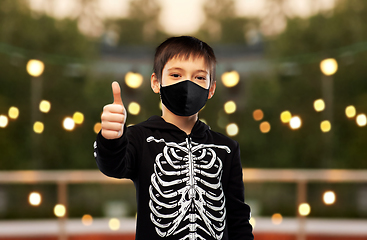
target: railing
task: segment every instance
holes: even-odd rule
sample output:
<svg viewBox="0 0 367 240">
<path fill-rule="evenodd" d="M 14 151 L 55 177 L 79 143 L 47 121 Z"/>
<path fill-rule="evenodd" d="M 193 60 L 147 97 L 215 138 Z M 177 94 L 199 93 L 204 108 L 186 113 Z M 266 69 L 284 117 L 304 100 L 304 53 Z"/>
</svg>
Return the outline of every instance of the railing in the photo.
<svg viewBox="0 0 367 240">
<path fill-rule="evenodd" d="M 346 182 L 363 183 L 367 182 L 367 170 L 339 170 L 335 169 L 315 170 L 285 169 L 243 169 L 244 183 L 257 182 L 280 182 L 297 183 L 297 206 L 301 203 L 306 202 L 307 196 L 307 183 L 312 182 L 322 182 L 337 183 Z M 68 202 L 67 189 L 67 184 L 88 184 L 92 183 L 109 184 L 120 184 L 131 183 L 131 180 L 121 179 L 115 179 L 107 177 L 97 170 L 70 170 L 65 171 L 0 171 L 0 184 L 30 184 L 53 183 L 57 184 L 58 188 L 58 202 L 66 207 Z M 305 217 L 298 215 L 298 227 L 297 240 L 305 240 Z M 59 218 L 59 240 L 63 240 L 67 239 L 67 233 L 65 227 L 66 216 Z"/>
</svg>

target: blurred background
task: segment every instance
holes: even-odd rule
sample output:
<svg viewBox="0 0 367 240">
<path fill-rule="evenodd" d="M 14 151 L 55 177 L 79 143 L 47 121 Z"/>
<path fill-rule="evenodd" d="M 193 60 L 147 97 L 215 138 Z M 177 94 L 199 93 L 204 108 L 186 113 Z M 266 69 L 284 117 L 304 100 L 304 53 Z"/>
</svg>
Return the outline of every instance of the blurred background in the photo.
<svg viewBox="0 0 367 240">
<path fill-rule="evenodd" d="M 0 0 L 0 240 L 2 230 L 22 221 L 56 220 L 54 207 L 60 200 L 60 188 L 55 181 L 29 182 L 29 178 L 19 179 L 17 174 L 35 170 L 42 175 L 43 171 L 54 173 L 76 171 L 97 170 L 93 154 L 93 143 L 100 128 L 100 117 L 103 106 L 113 101 L 111 86 L 112 81 L 120 82 L 124 104 L 128 111 L 127 124 L 135 124 L 145 120 L 152 115 L 160 115 L 159 96 L 150 89 L 150 76 L 152 72 L 155 47 L 170 36 L 189 35 L 197 37 L 212 46 L 217 56 L 217 92 L 198 116 L 214 130 L 229 136 L 240 143 L 242 163 L 245 169 L 306 170 L 313 176 L 312 170 L 344 169 L 354 171 L 362 176 L 360 180 L 316 181 L 307 184 L 303 199 L 311 209 L 306 218 L 351 221 L 362 221 L 367 230 L 367 179 L 361 175 L 367 167 L 367 117 L 367 1 L 361 0 L 116 0 Z M 101 184 L 96 180 L 88 184 L 70 184 L 66 187 L 67 217 L 71 219 L 96 219 L 134 219 L 136 213 L 135 192 L 133 184 Z M 255 177 L 246 183 L 246 200 L 252 208 L 255 228 L 268 220 L 275 230 L 288 221 L 300 217 L 298 206 L 300 187 L 293 181 L 261 181 Z M 294 239 L 292 234 L 286 238 L 278 237 L 273 239 Z"/>
</svg>

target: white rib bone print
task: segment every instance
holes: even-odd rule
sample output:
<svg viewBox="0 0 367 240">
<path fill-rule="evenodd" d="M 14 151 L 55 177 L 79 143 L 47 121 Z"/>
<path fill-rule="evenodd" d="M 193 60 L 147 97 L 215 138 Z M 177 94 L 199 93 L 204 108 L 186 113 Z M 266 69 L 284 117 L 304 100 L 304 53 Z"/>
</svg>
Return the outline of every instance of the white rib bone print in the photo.
<svg viewBox="0 0 367 240">
<path fill-rule="evenodd" d="M 193 142 L 188 138 L 182 143 L 167 142 L 163 139 L 158 140 L 153 137 L 148 137 L 147 142 L 165 143 L 163 151 L 156 156 L 154 167 L 154 172 L 151 176 L 151 184 L 149 188 L 150 197 L 149 206 L 151 210 L 150 218 L 156 227 L 156 231 L 161 237 L 165 237 L 177 234 L 188 229 L 189 233 L 180 240 L 186 240 L 207 239 L 204 235 L 208 235 L 215 239 L 222 239 L 225 224 L 226 213 L 225 206 L 225 198 L 221 184 L 222 168 L 222 161 L 213 149 L 219 149 L 224 150 L 230 153 L 230 149 L 226 146 L 222 146 L 211 144 L 200 144 Z"/>
</svg>

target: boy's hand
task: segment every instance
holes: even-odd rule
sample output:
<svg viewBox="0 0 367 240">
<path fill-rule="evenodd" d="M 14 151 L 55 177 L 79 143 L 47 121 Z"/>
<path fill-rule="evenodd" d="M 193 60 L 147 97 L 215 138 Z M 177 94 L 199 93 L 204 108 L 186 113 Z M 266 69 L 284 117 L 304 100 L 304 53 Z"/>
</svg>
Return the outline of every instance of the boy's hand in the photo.
<svg viewBox="0 0 367 240">
<path fill-rule="evenodd" d="M 116 82 L 112 82 L 112 89 L 114 98 L 114 102 L 103 107 L 103 112 L 101 118 L 101 123 L 102 127 L 101 132 L 102 136 L 107 139 L 115 139 L 121 137 L 126 119 L 126 110 L 124 107 L 121 97 L 121 90 L 119 84 Z"/>
</svg>

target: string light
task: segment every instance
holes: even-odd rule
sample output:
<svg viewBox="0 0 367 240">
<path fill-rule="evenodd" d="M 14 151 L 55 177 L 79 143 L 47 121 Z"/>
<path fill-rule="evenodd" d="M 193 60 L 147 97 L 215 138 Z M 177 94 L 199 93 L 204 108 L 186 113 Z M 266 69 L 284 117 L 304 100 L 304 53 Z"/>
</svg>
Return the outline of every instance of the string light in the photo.
<svg viewBox="0 0 367 240">
<path fill-rule="evenodd" d="M 366 126 L 367 122 L 367 119 L 365 114 L 360 114 L 358 115 L 357 115 L 356 119 L 357 125 L 361 127 Z"/>
<path fill-rule="evenodd" d="M 348 118 L 352 118 L 355 117 L 356 113 L 356 110 L 354 106 L 351 105 L 347 107 L 346 106 L 345 113 Z"/>
<path fill-rule="evenodd" d="M 260 126 L 260 131 L 263 133 L 268 133 L 270 131 L 271 127 L 269 123 L 270 122 L 265 121 L 261 123 Z"/>
<path fill-rule="evenodd" d="M 323 200 L 326 205 L 331 205 L 335 203 L 336 197 L 335 193 L 332 191 L 326 191 L 323 195 Z"/>
<path fill-rule="evenodd" d="M 64 205 L 62 204 L 59 204 L 55 205 L 54 209 L 54 213 L 56 217 L 64 217 L 66 213 L 66 209 Z"/>
<path fill-rule="evenodd" d="M 88 226 L 92 225 L 93 221 L 93 217 L 91 215 L 87 214 L 85 214 L 84 216 L 83 214 L 82 220 L 81 218 L 82 223 L 84 226 Z"/>
<path fill-rule="evenodd" d="M 315 100 L 314 103 L 314 109 L 318 112 L 320 112 L 324 110 L 325 108 L 325 103 L 323 99 L 317 99 L 319 100 Z"/>
<path fill-rule="evenodd" d="M 8 117 L 4 115 L 0 115 L 0 126 L 1 128 L 5 128 L 8 124 Z"/>
<path fill-rule="evenodd" d="M 44 63 L 42 61 L 34 59 L 30 59 L 32 60 L 29 60 L 26 67 L 28 74 L 34 77 L 38 77 L 43 74 L 44 68 Z"/>
<path fill-rule="evenodd" d="M 281 121 L 284 123 L 289 123 L 292 117 L 291 113 L 288 111 L 283 111 L 280 116 Z"/>
<path fill-rule="evenodd" d="M 253 116 L 254 120 L 259 121 L 263 119 L 264 115 L 262 110 L 260 109 L 258 109 L 253 112 Z"/>
<path fill-rule="evenodd" d="M 331 129 L 331 125 L 330 121 L 326 120 L 324 121 L 322 121 L 320 125 L 321 130 L 324 132 L 329 132 Z"/>
<path fill-rule="evenodd" d="M 46 100 L 42 100 L 39 105 L 39 110 L 44 113 L 48 113 L 49 112 L 51 108 L 51 104 L 50 102 Z"/>
<path fill-rule="evenodd" d="M 234 123 L 230 123 L 232 124 L 228 124 L 226 127 L 226 129 L 227 135 L 232 136 L 234 136 L 238 134 L 239 130 L 238 125 Z"/>
<path fill-rule="evenodd" d="M 295 116 L 293 117 L 292 117 L 289 123 L 289 124 L 291 128 L 291 129 L 295 130 L 300 128 L 302 124 L 302 122 L 299 116 Z"/>
<path fill-rule="evenodd" d="M 113 231 L 117 231 L 120 227 L 120 223 L 119 219 L 115 218 L 111 218 L 109 221 L 109 228 Z"/>
<path fill-rule="evenodd" d="M 330 58 L 323 60 L 320 64 L 320 68 L 323 74 L 327 76 L 329 76 L 333 75 L 337 72 L 338 68 L 338 64 L 336 60 L 332 58 Z"/>
<path fill-rule="evenodd" d="M 233 101 L 227 101 L 224 105 L 224 110 L 227 114 L 231 114 L 235 112 L 237 107 L 235 102 Z"/>
<path fill-rule="evenodd" d="M 28 200 L 30 204 L 30 205 L 35 206 L 39 206 L 41 202 L 42 199 L 40 193 L 36 192 L 31 192 L 29 195 Z"/>
<path fill-rule="evenodd" d="M 271 220 L 274 225 L 278 225 L 282 223 L 283 218 L 281 214 L 280 213 L 276 213 L 272 215 Z"/>
<path fill-rule="evenodd" d="M 73 120 L 75 123 L 76 124 L 82 124 L 84 120 L 84 116 L 83 113 L 79 112 L 75 112 L 73 115 Z"/>
<path fill-rule="evenodd" d="M 143 81 L 143 77 L 140 73 L 128 72 L 125 76 L 125 82 L 128 87 L 133 88 L 135 89 L 140 87 Z"/>
<path fill-rule="evenodd" d="M 19 109 L 16 107 L 13 106 L 9 108 L 8 114 L 9 118 L 13 119 L 17 119 L 19 115 Z"/>
<path fill-rule="evenodd" d="M 141 107 L 140 106 L 139 104 L 135 102 L 131 102 L 128 106 L 128 110 L 130 114 L 134 115 L 138 115 L 140 112 Z"/>
<path fill-rule="evenodd" d="M 96 134 L 98 134 L 100 132 L 101 128 L 101 124 L 102 123 L 98 122 L 94 125 L 93 129 Z"/>
<path fill-rule="evenodd" d="M 40 134 L 44 131 L 44 124 L 42 122 L 38 121 L 36 121 L 33 126 L 33 129 L 35 133 Z"/>
<path fill-rule="evenodd" d="M 300 215 L 303 216 L 308 216 L 310 214 L 311 208 L 309 204 L 307 203 L 301 203 L 299 206 L 298 210 Z"/>
<path fill-rule="evenodd" d="M 63 126 L 65 130 L 72 131 L 75 127 L 75 123 L 73 119 L 69 117 L 66 117 L 63 121 Z"/>
<path fill-rule="evenodd" d="M 230 88 L 235 86 L 239 83 L 240 77 L 238 72 L 236 71 L 229 71 L 231 72 L 226 72 L 222 74 L 221 79 L 224 86 Z"/>
</svg>

